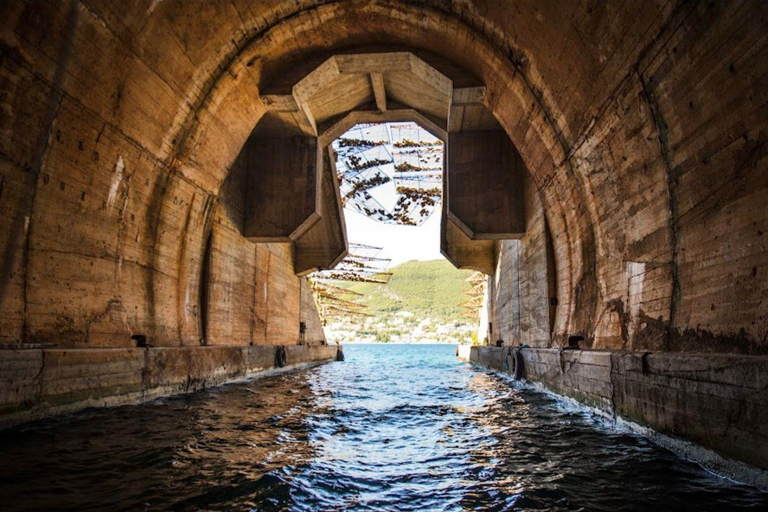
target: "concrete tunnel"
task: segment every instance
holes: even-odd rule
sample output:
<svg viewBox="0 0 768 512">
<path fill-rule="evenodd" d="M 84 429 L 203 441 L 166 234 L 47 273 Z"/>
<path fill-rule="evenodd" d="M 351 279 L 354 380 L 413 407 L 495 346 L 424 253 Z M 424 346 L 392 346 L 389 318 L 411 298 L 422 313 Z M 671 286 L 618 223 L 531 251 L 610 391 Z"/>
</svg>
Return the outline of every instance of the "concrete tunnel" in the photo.
<svg viewBox="0 0 768 512">
<path fill-rule="evenodd" d="M 338 347 L 328 345 L 305 276 L 314 269 L 334 267 L 349 251 L 329 144 L 358 122 L 415 121 L 447 144 L 440 250 L 456 266 L 488 274 L 487 333 L 491 346 L 461 349 L 465 358 L 503 371 L 506 348 L 521 345 L 527 380 L 673 439 L 693 442 L 742 465 L 755 481 L 767 482 L 768 458 L 768 142 L 768 4 L 761 2 L 515 2 L 457 1 L 143 2 L 82 0 L 62 2 L 4 2 L 0 8 L 0 422 L 8 426 L 91 407 L 132 403 L 236 380 L 273 368 L 276 346 L 285 346 L 288 366 L 335 359 Z"/>
</svg>

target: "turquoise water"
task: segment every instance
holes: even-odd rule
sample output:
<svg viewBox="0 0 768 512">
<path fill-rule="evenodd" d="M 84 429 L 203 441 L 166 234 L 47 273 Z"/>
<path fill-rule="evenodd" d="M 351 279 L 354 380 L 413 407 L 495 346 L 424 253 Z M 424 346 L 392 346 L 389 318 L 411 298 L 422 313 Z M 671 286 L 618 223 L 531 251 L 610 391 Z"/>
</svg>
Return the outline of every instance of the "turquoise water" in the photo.
<svg viewBox="0 0 768 512">
<path fill-rule="evenodd" d="M 767 509 L 768 495 L 722 480 L 637 436 L 615 430 L 583 413 L 567 410 L 550 397 L 534 391 L 517 389 L 498 376 L 457 360 L 454 346 L 390 345 L 353 345 L 346 347 L 346 361 L 136 406 L 91 411 L 4 432 L 0 444 L 0 500 L 3 510 L 252 510 L 264 511 L 375 510 L 698 510 Z"/>
</svg>

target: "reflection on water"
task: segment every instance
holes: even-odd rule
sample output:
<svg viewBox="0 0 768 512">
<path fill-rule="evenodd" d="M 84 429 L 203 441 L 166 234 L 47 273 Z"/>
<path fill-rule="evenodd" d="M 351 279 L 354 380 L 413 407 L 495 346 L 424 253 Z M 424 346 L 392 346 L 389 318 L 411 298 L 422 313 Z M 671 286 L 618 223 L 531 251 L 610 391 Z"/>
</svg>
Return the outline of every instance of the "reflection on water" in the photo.
<svg viewBox="0 0 768 512">
<path fill-rule="evenodd" d="M 419 510 L 728 510 L 741 507 L 759 509 L 768 506 L 768 495 L 717 478 L 638 437 L 601 426 L 586 415 L 565 410 L 547 395 L 513 388 L 500 378 L 457 360 L 452 346 L 360 345 L 346 347 L 347 361 L 143 405 L 88 412 L 3 433 L 0 442 L 0 502 L 4 510 Z"/>
</svg>

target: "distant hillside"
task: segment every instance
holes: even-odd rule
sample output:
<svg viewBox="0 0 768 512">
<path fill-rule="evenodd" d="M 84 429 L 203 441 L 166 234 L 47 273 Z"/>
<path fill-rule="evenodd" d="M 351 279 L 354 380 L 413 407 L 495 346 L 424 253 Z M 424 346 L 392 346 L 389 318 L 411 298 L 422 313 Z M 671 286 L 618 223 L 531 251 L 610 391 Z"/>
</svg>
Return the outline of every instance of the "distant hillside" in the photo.
<svg viewBox="0 0 768 512">
<path fill-rule="evenodd" d="M 410 261 L 389 269 L 393 274 L 387 285 L 364 283 L 349 283 L 345 287 L 364 294 L 362 302 L 368 305 L 368 313 L 383 317 L 401 311 L 407 311 L 418 316 L 450 320 L 458 318 L 460 312 L 458 304 L 467 298 L 461 294 L 470 287 L 466 280 L 472 271 L 455 269 L 447 260 L 434 260 L 430 261 Z"/>
</svg>

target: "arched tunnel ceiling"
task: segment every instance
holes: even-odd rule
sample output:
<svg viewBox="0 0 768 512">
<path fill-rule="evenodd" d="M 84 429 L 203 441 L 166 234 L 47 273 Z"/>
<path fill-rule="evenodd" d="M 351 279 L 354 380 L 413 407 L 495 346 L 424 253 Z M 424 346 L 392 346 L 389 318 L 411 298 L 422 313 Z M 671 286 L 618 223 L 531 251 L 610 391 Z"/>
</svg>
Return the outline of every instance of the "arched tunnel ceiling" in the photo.
<svg viewBox="0 0 768 512">
<path fill-rule="evenodd" d="M 462 134 L 478 115 L 491 113 L 531 174 L 524 182 L 525 234 L 518 240 L 485 240 L 482 257 L 490 260 L 488 340 L 528 343 L 539 376 L 591 403 L 611 404 L 611 411 L 764 468 L 768 466 L 763 389 L 768 341 L 768 51 L 768 2 L 657 0 L 626 2 L 597 1 L 372 0 L 152 2 L 76 0 L 0 2 L 0 345 L 14 345 L 2 359 L 1 417 L 32 418 L 136 395 L 143 397 L 236 379 L 273 364 L 272 346 L 322 340 L 322 328 L 306 282 L 295 275 L 297 257 L 290 243 L 254 243 L 243 236 L 247 168 L 240 155 L 254 129 L 281 103 L 290 109 L 294 84 L 335 55 L 409 52 L 453 81 L 452 105 L 465 104 L 461 113 L 448 113 L 448 132 Z M 360 72 L 344 78 L 355 92 L 339 107 L 317 95 L 309 112 L 321 118 L 320 127 L 338 126 L 336 110 L 353 107 L 369 114 L 385 107 L 377 90 L 384 89 L 387 111 L 407 99 L 408 82 L 367 68 L 370 90 Z M 434 124 L 443 123 L 445 94 L 435 102 L 420 115 Z M 588 351 L 560 352 L 572 336 Z M 480 112 L 469 97 L 484 86 Z M 336 194 L 326 179 L 321 189 L 296 192 Z M 268 94 L 284 98 L 270 105 Z"/>
<path fill-rule="evenodd" d="M 444 176 L 441 251 L 456 267 L 476 269 L 492 275 L 494 267 L 493 240 L 519 237 L 523 231 L 522 184 L 526 172 L 517 152 L 487 106 L 485 85 L 455 87 L 453 83 L 478 84 L 478 80 L 459 67 L 442 65 L 452 76 L 447 76 L 423 59 L 441 63 L 439 58 L 421 52 L 422 58 L 408 51 L 391 52 L 346 53 L 332 56 L 302 75 L 294 70 L 292 75 L 296 81 L 290 88 L 290 93 L 279 94 L 268 85 L 261 87 L 261 97 L 267 111 L 255 128 L 246 146 L 262 156 L 249 164 L 280 175 L 295 172 L 285 167 L 278 171 L 263 160 L 269 155 L 281 162 L 291 161 L 299 147 L 281 141 L 287 137 L 317 137 L 318 158 L 316 183 L 321 183 L 328 172 L 325 153 L 331 142 L 355 124 L 362 122 L 414 121 L 453 147 Z M 272 179 L 256 170 L 248 170 L 255 186 L 246 201 L 249 211 L 244 232 L 251 240 L 268 241 L 274 228 L 288 218 L 305 219 L 300 226 L 277 230 L 275 240 L 291 240 L 295 245 L 298 274 L 303 275 L 313 270 L 332 267 L 346 251 L 343 218 L 338 218 L 337 208 L 326 209 L 322 215 L 323 201 L 312 201 L 312 216 L 307 216 L 306 207 L 295 213 L 292 207 L 299 208 L 294 188 L 279 178 L 281 185 L 274 188 L 265 184 Z M 294 148 L 285 155 L 264 146 Z M 470 132 L 483 132 L 476 137 L 465 136 Z M 493 144 L 484 144 L 483 140 L 493 140 Z"/>
<path fill-rule="evenodd" d="M 382 47 L 434 54 L 476 77 L 486 88 L 485 103 L 519 150 L 539 194 L 552 236 L 558 273 L 556 337 L 581 332 L 600 346 L 677 350 L 695 349 L 700 342 L 724 351 L 766 352 L 766 213 L 765 153 L 766 7 L 765 2 L 408 2 L 379 0 L 370 2 L 155 2 L 3 3 L 3 112 L 0 141 L 3 157 L 2 338 L 89 339 L 92 321 L 113 308 L 132 312 L 108 327 L 116 331 L 158 330 L 166 343 L 191 343 L 200 338 L 188 302 L 194 303 L 205 230 L 222 186 L 247 138 L 266 110 L 259 94 L 273 83 L 280 95 L 278 74 L 295 84 L 286 70 L 309 62 L 312 69 L 339 51 Z M 53 294 L 44 285 L 54 268 L 64 285 Z M 82 290 L 89 290 L 92 301 L 81 301 Z M 86 263 L 93 275 L 77 271 Z"/>
<path fill-rule="evenodd" d="M 441 131 L 495 130 L 501 128 L 485 104 L 485 87 L 468 73 L 454 66 L 441 66 L 452 74 L 446 75 L 431 64 L 441 60 L 433 55 L 418 57 L 410 51 L 343 54 L 332 56 L 302 76 L 294 70 L 292 75 L 296 81 L 286 93 L 285 76 L 282 86 L 268 84 L 262 87 L 261 97 L 268 111 L 254 131 L 255 136 L 279 133 L 313 135 L 328 138 L 325 134 L 351 111 L 370 112 L 373 120 L 373 114 L 387 112 L 386 118 L 390 120 L 415 117 L 410 111 L 416 111 L 419 117 L 427 120 Z"/>
</svg>

